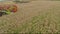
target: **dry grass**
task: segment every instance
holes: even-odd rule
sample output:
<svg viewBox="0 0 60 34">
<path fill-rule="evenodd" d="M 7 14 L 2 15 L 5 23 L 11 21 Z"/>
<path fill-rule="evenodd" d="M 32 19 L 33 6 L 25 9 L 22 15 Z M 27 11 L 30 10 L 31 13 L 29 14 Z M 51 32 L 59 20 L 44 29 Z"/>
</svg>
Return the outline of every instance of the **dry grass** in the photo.
<svg viewBox="0 0 60 34">
<path fill-rule="evenodd" d="M 41 33 L 44 34 L 59 34 L 60 32 L 60 26 L 59 28 L 60 24 L 60 1 L 32 1 L 34 2 L 27 3 L 17 4 L 18 8 L 18 12 L 8 15 L 3 15 L 5 16 L 0 17 L 0 33 L 3 33 L 1 34 L 5 33 L 10 34 L 15 34 L 13 33 L 18 34 L 23 33 L 24 34 L 25 33 L 30 34 L 28 33 L 33 34 L 38 34 L 36 33 L 41 34 Z"/>
</svg>

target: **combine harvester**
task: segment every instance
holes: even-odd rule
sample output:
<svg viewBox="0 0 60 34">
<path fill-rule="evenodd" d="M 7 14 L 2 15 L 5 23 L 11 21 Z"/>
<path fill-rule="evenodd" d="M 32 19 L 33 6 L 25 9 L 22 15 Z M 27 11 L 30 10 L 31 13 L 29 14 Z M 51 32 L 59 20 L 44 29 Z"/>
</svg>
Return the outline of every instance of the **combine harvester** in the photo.
<svg viewBox="0 0 60 34">
<path fill-rule="evenodd" d="M 0 2 L 6 2 L 4 1 L 8 2 L 8 3 L 1 5 L 0 6 L 0 16 L 5 15 L 7 15 L 13 12 L 13 13 L 17 12 L 17 5 L 15 4 L 8 4 L 11 3 L 6 0 L 0 0 Z"/>
</svg>

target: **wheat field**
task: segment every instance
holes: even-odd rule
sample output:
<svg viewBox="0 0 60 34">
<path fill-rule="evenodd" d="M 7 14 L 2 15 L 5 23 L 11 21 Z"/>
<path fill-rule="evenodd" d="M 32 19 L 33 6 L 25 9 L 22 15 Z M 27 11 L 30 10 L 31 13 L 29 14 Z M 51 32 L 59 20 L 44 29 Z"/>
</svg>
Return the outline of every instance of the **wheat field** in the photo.
<svg viewBox="0 0 60 34">
<path fill-rule="evenodd" d="M 8 15 L 4 15 L 1 17 L 0 18 L 0 34 L 60 34 L 60 1 L 43 1 L 37 0 L 39 1 L 34 1 L 27 3 L 18 3 L 16 4 L 18 8 L 18 11 L 15 13 L 10 14 Z M 13 2 L 13 4 L 14 4 L 14 3 Z"/>
</svg>

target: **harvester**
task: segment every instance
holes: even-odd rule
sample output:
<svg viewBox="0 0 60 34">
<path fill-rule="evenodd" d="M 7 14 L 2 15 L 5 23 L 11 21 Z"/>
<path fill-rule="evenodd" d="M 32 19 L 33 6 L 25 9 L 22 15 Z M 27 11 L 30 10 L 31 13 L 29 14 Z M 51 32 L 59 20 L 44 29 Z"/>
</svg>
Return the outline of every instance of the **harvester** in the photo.
<svg viewBox="0 0 60 34">
<path fill-rule="evenodd" d="M 15 13 L 17 10 L 17 6 L 15 5 L 3 5 L 5 6 L 0 6 L 0 16 L 10 14 L 11 12 Z"/>
</svg>

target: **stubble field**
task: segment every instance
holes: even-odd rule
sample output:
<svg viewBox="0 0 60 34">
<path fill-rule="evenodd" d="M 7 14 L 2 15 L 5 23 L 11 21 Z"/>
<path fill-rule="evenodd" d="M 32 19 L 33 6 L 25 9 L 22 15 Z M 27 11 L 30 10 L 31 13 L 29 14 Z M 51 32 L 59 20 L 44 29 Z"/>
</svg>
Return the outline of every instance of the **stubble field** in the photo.
<svg viewBox="0 0 60 34">
<path fill-rule="evenodd" d="M 31 1 L 33 2 L 25 3 L 19 3 L 17 4 L 18 8 L 18 11 L 15 13 L 8 15 L 4 15 L 1 17 L 0 18 L 0 33 L 15 34 L 13 33 L 17 34 L 24 33 L 22 34 L 26 33 L 30 34 L 28 33 L 33 34 L 38 34 L 36 33 L 41 34 L 41 33 L 44 34 L 59 34 L 60 32 L 60 1 Z"/>
</svg>

